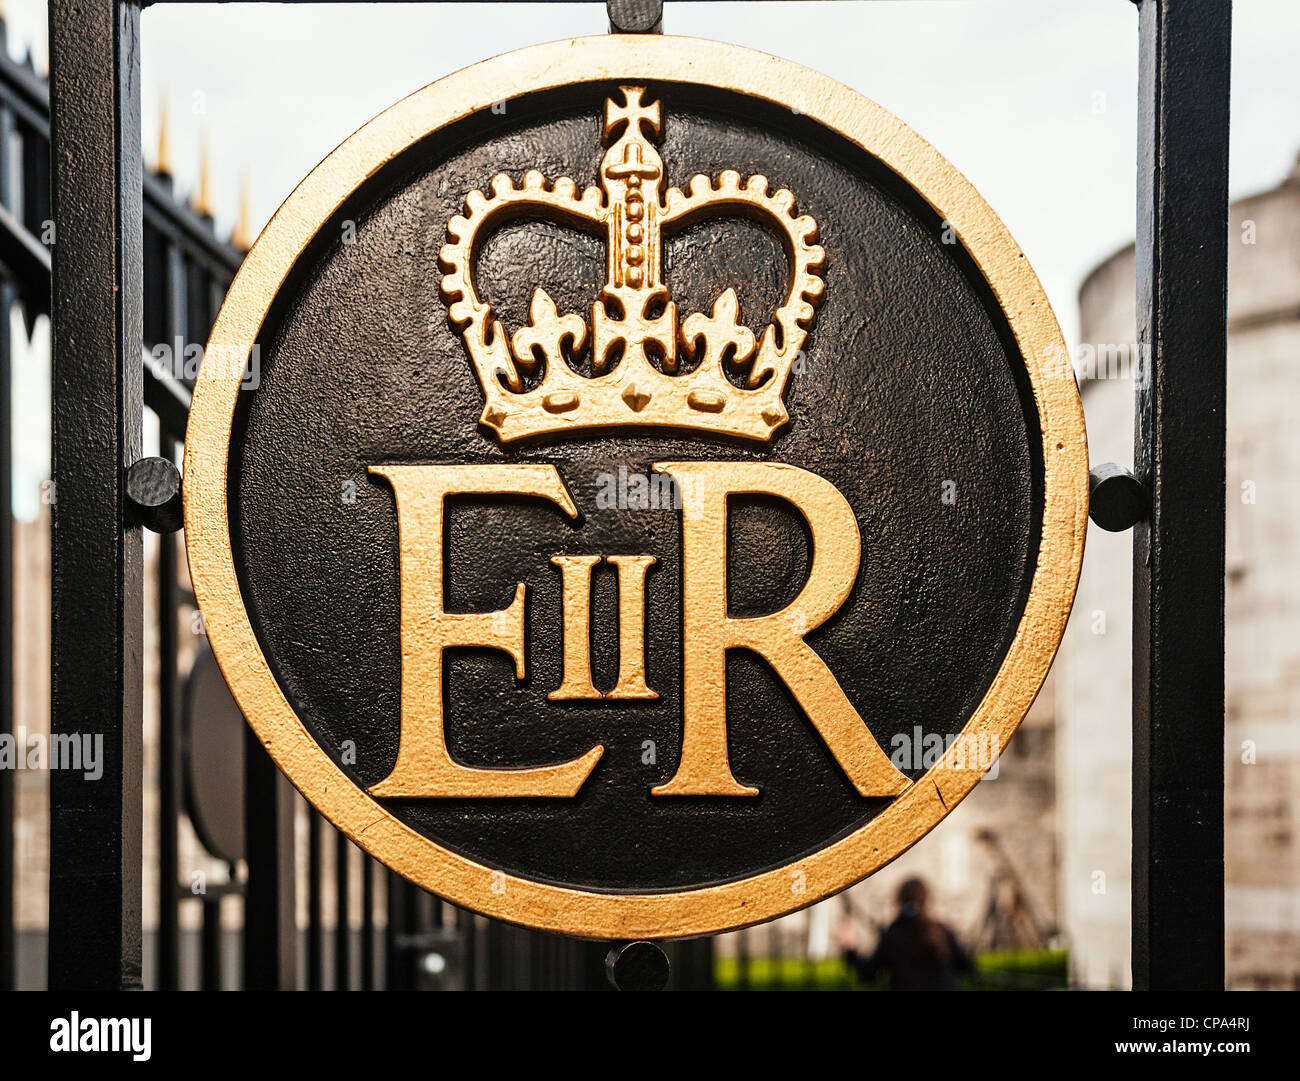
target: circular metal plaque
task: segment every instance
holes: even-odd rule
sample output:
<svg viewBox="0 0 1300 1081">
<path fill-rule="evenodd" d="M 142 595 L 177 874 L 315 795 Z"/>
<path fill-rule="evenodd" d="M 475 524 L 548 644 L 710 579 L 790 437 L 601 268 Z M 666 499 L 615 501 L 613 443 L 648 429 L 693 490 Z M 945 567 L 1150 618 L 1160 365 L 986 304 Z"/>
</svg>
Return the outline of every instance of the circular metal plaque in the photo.
<svg viewBox="0 0 1300 1081">
<path fill-rule="evenodd" d="M 301 793 L 361 846 L 410 880 L 479 913 L 575 935 L 631 939 L 708 933 L 768 919 L 841 890 L 896 857 L 952 811 L 1001 751 L 1038 693 L 1062 634 L 1079 573 L 1087 511 L 1087 451 L 1081 408 L 1059 329 L 1034 274 L 1004 227 L 963 176 L 891 114 L 827 78 L 767 55 L 693 39 L 608 36 L 536 46 L 448 76 L 390 108 L 342 144 L 290 195 L 247 257 L 221 311 L 195 388 L 185 455 L 186 533 L 194 588 L 218 662 L 248 721 Z"/>
</svg>

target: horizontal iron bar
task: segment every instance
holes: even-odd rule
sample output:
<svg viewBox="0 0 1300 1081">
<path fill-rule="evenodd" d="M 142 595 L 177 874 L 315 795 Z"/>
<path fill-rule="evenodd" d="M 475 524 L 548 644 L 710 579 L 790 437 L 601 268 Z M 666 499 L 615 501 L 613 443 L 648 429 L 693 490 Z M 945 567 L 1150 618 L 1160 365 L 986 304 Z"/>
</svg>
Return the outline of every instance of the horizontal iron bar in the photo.
<svg viewBox="0 0 1300 1081">
<path fill-rule="evenodd" d="M 202 218 L 182 202 L 178 201 L 167 183 L 156 175 L 145 172 L 143 179 L 144 209 L 145 222 L 185 248 L 187 257 L 202 259 L 212 271 L 232 278 L 242 263 L 243 253 L 216 237 Z M 49 107 L 48 84 L 31 70 L 0 54 L 0 104 L 11 108 L 17 117 L 37 135 L 49 140 Z"/>
<path fill-rule="evenodd" d="M 48 138 L 49 126 L 48 111 L 49 107 L 48 84 L 30 67 L 12 59 L 0 49 L 0 92 L 6 105 L 13 109 L 18 118 L 42 135 Z"/>
<path fill-rule="evenodd" d="M 156 362 L 146 348 L 142 353 L 144 377 L 144 404 L 156 414 L 165 432 L 183 441 L 187 424 L 191 398 L 191 391 L 160 363 Z"/>
<path fill-rule="evenodd" d="M 367 0 L 373 3 L 454 3 L 461 4 L 484 3 L 528 3 L 540 5 L 557 3 L 561 0 Z M 168 6 L 186 4 L 209 4 L 262 2 L 284 4 L 287 0 L 142 0 L 142 7 Z M 358 0 L 296 0 L 302 7 L 333 3 L 356 3 Z M 703 2 L 727 2 L 731 3 L 746 2 L 774 2 L 774 0 L 703 0 Z M 604 5 L 607 0 L 562 0 L 569 3 L 587 3 Z M 886 0 L 818 0 L 822 2 L 886 2 Z M 701 0 L 665 0 L 665 2 L 701 2 Z M 795 2 L 812 2 L 812 0 L 795 0 Z"/>
<path fill-rule="evenodd" d="M 51 258 L 48 249 L 24 227 L 22 223 L 7 209 L 0 205 L 0 264 L 16 286 L 24 290 L 32 290 L 37 282 L 44 280 L 46 284 L 43 308 L 48 308 L 48 281 L 51 270 Z"/>
<path fill-rule="evenodd" d="M 22 288 L 30 288 L 32 283 L 42 280 L 48 281 L 51 270 L 50 252 L 25 229 L 9 211 L 0 206 L 0 264 L 14 283 Z M 156 363 L 147 351 L 142 352 L 145 404 L 154 411 L 167 431 L 183 440 L 187 423 L 191 394 L 189 389 L 171 373 Z"/>
<path fill-rule="evenodd" d="M 188 259 L 200 258 L 208 264 L 208 269 L 232 278 L 243 262 L 243 253 L 216 237 L 202 219 L 182 202 L 178 202 L 168 185 L 156 175 L 146 172 L 143 180 L 145 222 L 182 247 Z"/>
</svg>

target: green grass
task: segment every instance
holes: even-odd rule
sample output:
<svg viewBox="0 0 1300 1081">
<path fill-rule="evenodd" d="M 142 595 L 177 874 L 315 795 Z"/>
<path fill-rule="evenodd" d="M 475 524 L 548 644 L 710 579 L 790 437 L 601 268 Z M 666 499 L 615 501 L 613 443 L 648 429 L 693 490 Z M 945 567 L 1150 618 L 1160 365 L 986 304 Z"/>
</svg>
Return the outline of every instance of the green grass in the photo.
<svg viewBox="0 0 1300 1081">
<path fill-rule="evenodd" d="M 1041 950 L 991 951 L 978 955 L 975 960 L 976 972 L 974 980 L 983 986 L 974 989 L 1060 989 L 1068 986 L 1069 972 L 1069 955 L 1067 950 Z"/>
<path fill-rule="evenodd" d="M 748 990 L 796 989 L 835 990 L 855 989 L 859 984 L 846 964 L 838 957 L 809 962 L 794 958 L 759 958 L 748 959 Z M 715 981 L 718 990 L 740 990 L 740 965 L 737 957 L 721 957 L 715 961 Z"/>
<path fill-rule="evenodd" d="M 717 990 L 879 990 L 887 985 L 883 977 L 871 985 L 861 983 L 843 960 L 838 957 L 809 962 L 794 958 L 751 957 L 748 962 L 746 982 L 742 987 L 740 959 L 733 957 L 719 957 L 715 963 L 715 981 Z M 1063 950 L 1027 950 L 1023 951 L 992 951 L 976 956 L 976 974 L 958 980 L 964 990 L 1000 990 L 1065 988 L 1068 983 L 1068 952 Z"/>
</svg>

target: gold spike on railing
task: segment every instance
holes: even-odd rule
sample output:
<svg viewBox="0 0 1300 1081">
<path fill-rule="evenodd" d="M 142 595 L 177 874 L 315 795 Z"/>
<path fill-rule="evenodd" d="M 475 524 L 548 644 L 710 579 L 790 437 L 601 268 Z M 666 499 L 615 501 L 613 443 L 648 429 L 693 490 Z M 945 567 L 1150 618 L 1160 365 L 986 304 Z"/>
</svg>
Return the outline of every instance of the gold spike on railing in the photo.
<svg viewBox="0 0 1300 1081">
<path fill-rule="evenodd" d="M 238 218 L 230 239 L 233 246 L 241 251 L 248 251 L 252 244 L 250 204 L 250 184 L 249 175 L 247 171 L 241 175 Z"/>
<path fill-rule="evenodd" d="M 205 217 L 213 217 L 211 185 L 211 164 L 209 140 L 209 135 L 205 130 L 201 137 L 200 160 L 200 168 L 197 189 L 191 201 L 191 206 L 195 213 Z"/>
<path fill-rule="evenodd" d="M 171 153 L 169 131 L 169 112 L 167 91 L 163 90 L 160 97 L 159 128 L 155 172 L 162 175 L 172 176 Z"/>
</svg>

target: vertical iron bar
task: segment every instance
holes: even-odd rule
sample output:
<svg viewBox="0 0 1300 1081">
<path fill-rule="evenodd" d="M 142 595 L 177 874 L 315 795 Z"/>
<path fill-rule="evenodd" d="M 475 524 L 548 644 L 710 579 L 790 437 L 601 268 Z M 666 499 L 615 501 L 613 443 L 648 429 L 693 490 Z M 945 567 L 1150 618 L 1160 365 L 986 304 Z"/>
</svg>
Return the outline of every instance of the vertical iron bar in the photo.
<svg viewBox="0 0 1300 1081">
<path fill-rule="evenodd" d="M 336 841 L 335 871 L 336 885 L 336 917 L 334 959 L 334 990 L 350 990 L 350 962 L 351 954 L 349 910 L 350 906 L 349 857 L 351 845 L 346 835 L 341 831 L 335 831 Z"/>
<path fill-rule="evenodd" d="M 565 943 L 566 957 L 566 978 L 568 990 L 582 990 L 585 976 L 585 952 L 583 944 L 578 940 L 566 937 Z"/>
<path fill-rule="evenodd" d="M 51 730 L 56 737 L 103 736 L 103 776 L 92 782 L 77 770 L 50 771 L 49 986 L 53 989 L 139 987 L 141 978 L 141 917 L 143 560 L 140 529 L 124 522 L 124 468 L 140 456 L 142 419 L 142 194 L 139 79 L 139 6 L 125 0 L 88 4 L 77 0 L 49 0 L 54 221 L 57 229 L 53 255 L 53 448 Z"/>
<path fill-rule="evenodd" d="M 158 539 L 159 701 L 159 767 L 158 795 L 159 817 L 159 912 L 156 948 L 158 990 L 176 990 L 179 982 L 179 884 L 178 846 L 179 786 L 178 627 L 177 540 L 173 534 L 160 534 Z M 160 456 L 175 460 L 175 441 L 164 431 L 160 435 Z"/>
<path fill-rule="evenodd" d="M 12 343 L 10 333 L 10 312 L 17 298 L 15 286 L 6 281 L 0 283 L 0 508 L 4 512 L 0 524 L 0 733 L 9 734 L 13 731 L 14 680 L 13 655 L 14 644 L 13 561 L 13 526 L 11 480 L 11 409 Z M 14 770 L 0 770 L 0 990 L 12 990 L 16 985 L 16 965 L 14 833 L 17 823 L 15 811 Z M 8 157 L 6 139 L 0 156 Z M 4 134 L 4 125 L 0 123 L 0 139 Z"/>
<path fill-rule="evenodd" d="M 223 894 L 218 892 L 204 896 L 202 902 L 201 949 L 200 972 L 200 988 L 204 991 L 218 991 L 222 989 L 221 957 L 222 952 L 221 899 Z"/>
<path fill-rule="evenodd" d="M 511 925 L 510 929 L 511 953 L 510 963 L 511 967 L 511 989 L 521 991 L 531 990 L 532 958 L 534 943 L 534 933 L 527 929 Z"/>
<path fill-rule="evenodd" d="M 501 980 L 502 964 L 501 935 L 501 926 L 499 922 L 490 918 L 486 920 L 484 931 L 483 974 L 482 990 L 492 991 L 505 989 Z"/>
<path fill-rule="evenodd" d="M 376 869 L 375 861 L 363 852 L 361 861 L 362 913 L 360 955 L 360 988 L 364 991 L 373 990 L 375 986 L 374 971 L 374 880 Z"/>
<path fill-rule="evenodd" d="M 475 921 L 472 913 L 464 909 L 456 909 L 454 913 L 455 924 L 462 951 L 463 963 L 463 990 L 471 991 L 477 989 L 477 950 Z"/>
<path fill-rule="evenodd" d="M 1139 340 L 1150 357 L 1136 388 L 1135 471 L 1149 488 L 1152 510 L 1134 534 L 1132 961 L 1135 988 L 1222 990 L 1224 983 L 1223 811 L 1225 468 L 1227 191 L 1231 5 L 1223 0 L 1140 0 L 1137 304 Z"/>
<path fill-rule="evenodd" d="M 14 678 L 13 529 L 11 480 L 12 458 L 12 403 L 11 399 L 12 347 L 10 332 L 10 312 L 18 297 L 13 282 L 0 281 L 0 508 L 4 512 L 0 521 L 0 734 L 11 735 L 13 726 Z M 13 770 L 0 770 L 0 991 L 12 990 L 16 984 L 14 869 L 14 830 L 16 826 Z M 13 170 L 12 155 L 14 119 L 10 109 L 0 109 L 0 203 L 13 210 Z M 5 47 L 4 21 L 0 16 L 0 50 Z"/>
<path fill-rule="evenodd" d="M 401 879 L 400 894 L 403 904 L 403 919 L 402 926 L 407 944 L 402 952 L 405 990 L 418 990 L 420 975 L 417 964 L 422 954 L 415 943 L 425 929 L 424 914 L 423 891 L 407 880 Z"/>
<path fill-rule="evenodd" d="M 555 936 L 542 932 L 531 932 L 532 941 L 531 956 L 530 989 L 537 990 L 551 990 L 550 977 L 554 970 L 552 957 L 555 941 Z"/>
<path fill-rule="evenodd" d="M 782 955 L 781 934 L 779 925 L 775 920 L 767 925 L 767 938 L 769 958 L 769 977 L 766 990 L 784 990 L 784 969 L 782 963 Z"/>
<path fill-rule="evenodd" d="M 398 941 L 409 931 L 406 925 L 405 880 L 390 871 L 386 877 L 387 916 L 385 939 L 385 985 L 387 990 L 411 990 L 407 977 L 406 954 Z"/>
<path fill-rule="evenodd" d="M 323 938 L 322 923 L 322 879 L 321 823 L 313 808 L 308 810 L 308 922 L 306 948 L 307 966 L 307 990 L 312 991 L 321 991 L 323 974 L 322 953 Z"/>
<path fill-rule="evenodd" d="M 736 989 L 742 991 L 748 991 L 751 985 L 750 958 L 750 929 L 744 929 L 738 933 L 736 950 L 737 968 L 737 976 Z"/>
<path fill-rule="evenodd" d="M 294 847 L 295 811 L 294 795 L 251 727 L 245 730 L 245 831 L 248 873 L 242 946 L 245 990 L 293 990 L 297 985 L 297 940 L 295 902 Z"/>
<path fill-rule="evenodd" d="M 159 733 L 159 916 L 157 949 L 158 989 L 173 990 L 179 986 L 179 870 L 180 760 L 179 638 L 178 625 L 179 600 L 177 539 L 168 533 L 159 535 L 158 577 L 160 694 Z M 165 238 L 154 251 L 161 256 L 162 330 L 170 344 L 186 333 L 186 289 L 184 252 Z M 174 461 L 177 453 L 176 441 L 160 420 L 160 454 Z"/>
</svg>

